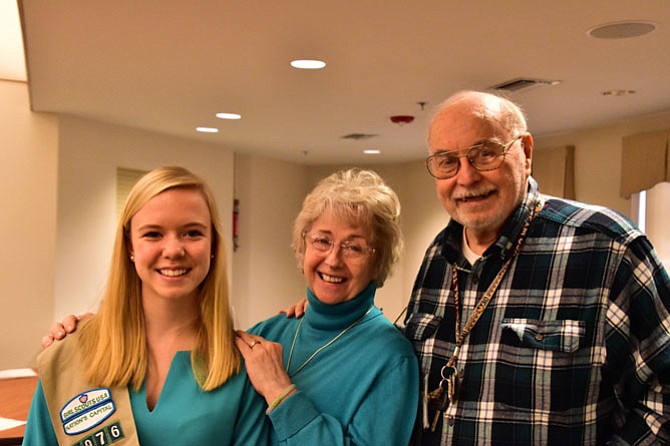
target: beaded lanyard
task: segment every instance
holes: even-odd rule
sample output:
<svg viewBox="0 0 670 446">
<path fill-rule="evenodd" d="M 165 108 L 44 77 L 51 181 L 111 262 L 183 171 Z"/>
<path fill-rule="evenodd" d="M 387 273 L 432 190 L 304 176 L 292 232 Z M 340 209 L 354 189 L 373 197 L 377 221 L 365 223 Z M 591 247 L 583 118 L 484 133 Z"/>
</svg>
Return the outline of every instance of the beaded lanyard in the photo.
<svg viewBox="0 0 670 446">
<path fill-rule="evenodd" d="M 538 199 L 522 229 L 512 254 L 504 264 L 482 297 L 477 304 L 473 313 L 469 318 L 462 330 L 460 316 L 460 300 L 457 268 L 452 265 L 452 289 L 454 297 L 455 317 L 455 330 L 456 346 L 452 355 L 440 371 L 441 379 L 438 388 L 434 390 L 427 396 L 429 400 L 440 401 L 432 426 L 434 432 L 440 414 L 448 407 L 449 403 L 455 400 L 459 390 L 459 383 L 456 365 L 460 351 L 465 339 L 470 333 L 488 305 L 515 257 L 517 256 L 524 240 L 530 224 L 542 207 L 542 202 Z M 428 424 L 424 417 L 424 425 Z M 446 387 L 447 393 L 443 393 Z"/>
<path fill-rule="evenodd" d="M 518 238 L 514 251 L 502 267 L 482 297 L 477 304 L 473 313 L 468 320 L 461 331 L 460 308 L 460 299 L 457 268 L 452 267 L 452 289 L 454 297 L 455 317 L 455 327 L 456 347 L 453 354 L 449 360 L 445 367 L 454 367 L 458 359 L 461 347 L 464 341 L 480 318 L 489 303 L 512 262 L 519 252 L 529 227 L 532 221 L 539 211 L 542 205 L 539 199 L 530 214 Z"/>
</svg>

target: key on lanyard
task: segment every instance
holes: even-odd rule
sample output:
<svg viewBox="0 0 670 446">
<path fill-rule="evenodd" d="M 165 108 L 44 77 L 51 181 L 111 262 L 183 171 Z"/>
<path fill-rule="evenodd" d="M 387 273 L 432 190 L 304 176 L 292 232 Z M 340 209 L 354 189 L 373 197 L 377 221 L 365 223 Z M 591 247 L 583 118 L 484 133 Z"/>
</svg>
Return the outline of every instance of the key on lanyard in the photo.
<svg viewBox="0 0 670 446">
<path fill-rule="evenodd" d="M 429 398 L 433 403 L 436 408 L 436 412 L 431 427 L 431 431 L 434 432 L 436 428 L 440 416 L 449 406 L 452 401 L 455 401 L 455 398 L 458 392 L 458 372 L 454 366 L 444 367 L 442 371 L 442 380 L 441 380 L 438 388 L 429 394 Z"/>
</svg>

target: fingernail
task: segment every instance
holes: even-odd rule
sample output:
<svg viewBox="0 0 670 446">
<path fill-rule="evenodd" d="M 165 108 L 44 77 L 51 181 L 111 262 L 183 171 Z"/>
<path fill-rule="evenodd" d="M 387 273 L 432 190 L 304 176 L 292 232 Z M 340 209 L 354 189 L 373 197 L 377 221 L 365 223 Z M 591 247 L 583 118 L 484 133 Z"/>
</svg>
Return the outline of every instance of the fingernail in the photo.
<svg viewBox="0 0 670 446">
<path fill-rule="evenodd" d="M 60 331 L 57 332 L 57 336 L 62 336 L 64 335 L 63 331 L 58 330 Z"/>
</svg>

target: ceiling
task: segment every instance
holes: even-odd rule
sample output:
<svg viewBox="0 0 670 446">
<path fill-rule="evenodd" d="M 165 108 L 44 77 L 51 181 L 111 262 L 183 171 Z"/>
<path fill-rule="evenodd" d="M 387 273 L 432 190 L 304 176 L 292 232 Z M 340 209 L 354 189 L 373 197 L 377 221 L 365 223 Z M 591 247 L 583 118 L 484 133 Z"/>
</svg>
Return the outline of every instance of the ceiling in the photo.
<svg viewBox="0 0 670 446">
<path fill-rule="evenodd" d="M 536 137 L 612 123 L 630 117 L 670 110 L 670 6 L 667 0 L 562 0 L 558 2 L 531 0 L 394 0 L 282 1 L 260 0 L 19 0 L 23 28 L 31 104 L 34 111 L 60 113 L 214 143 L 230 150 L 305 164 L 347 164 L 392 163 L 421 159 L 425 156 L 425 132 L 433 107 L 457 89 L 485 89 L 516 78 L 561 80 L 559 85 L 538 85 L 512 93 L 511 98 L 523 106 L 530 117 L 529 126 Z M 653 21 L 657 30 L 644 36 L 625 39 L 595 39 L 586 32 L 597 25 L 630 20 Z M 325 70 L 296 70 L 288 65 L 295 58 L 315 58 L 327 61 Z M 389 122 L 390 115 L 415 115 L 415 122 L 401 126 Z M 605 96 L 600 93 L 612 89 L 635 90 L 633 96 Z M 242 120 L 226 121 L 215 118 L 217 112 L 240 113 Z M 197 126 L 219 127 L 219 134 L 203 134 L 195 132 Z M 367 139 L 342 139 L 349 134 L 377 135 Z M 382 150 L 380 155 L 362 155 L 367 147 Z"/>
</svg>

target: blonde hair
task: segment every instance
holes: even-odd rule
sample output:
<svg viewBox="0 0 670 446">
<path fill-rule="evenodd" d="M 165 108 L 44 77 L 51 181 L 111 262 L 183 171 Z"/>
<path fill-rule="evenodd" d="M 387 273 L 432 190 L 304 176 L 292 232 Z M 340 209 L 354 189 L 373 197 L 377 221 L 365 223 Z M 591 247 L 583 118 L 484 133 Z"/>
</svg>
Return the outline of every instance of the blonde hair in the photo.
<svg viewBox="0 0 670 446">
<path fill-rule="evenodd" d="M 133 217 L 148 201 L 159 194 L 171 189 L 192 189 L 200 191 L 205 199 L 211 216 L 212 234 L 212 259 L 209 272 L 199 287 L 199 328 L 196 347 L 190 354 L 195 377 L 202 390 L 211 390 L 221 385 L 240 370 L 241 362 L 234 340 L 234 330 L 229 301 L 222 227 L 213 195 L 204 181 L 187 169 L 180 167 L 160 167 L 143 176 L 132 189 L 127 199 L 117 228 L 108 279 L 101 307 L 97 315 L 82 327 L 80 339 L 83 356 L 86 360 L 85 375 L 90 382 L 102 386 L 129 386 L 139 389 L 145 379 L 148 360 L 144 321 L 141 300 L 141 282 L 129 257 L 130 224 Z"/>
<path fill-rule="evenodd" d="M 403 244 L 399 223 L 400 207 L 399 199 L 393 190 L 385 184 L 381 177 L 374 171 L 355 168 L 336 172 L 321 180 L 304 200 L 302 208 L 294 222 L 292 246 L 301 268 L 304 257 L 305 249 L 304 235 L 311 229 L 314 222 L 325 212 L 331 212 L 351 223 L 360 226 L 369 233 L 370 243 L 375 249 L 374 281 L 381 288 L 399 259 Z"/>
</svg>

